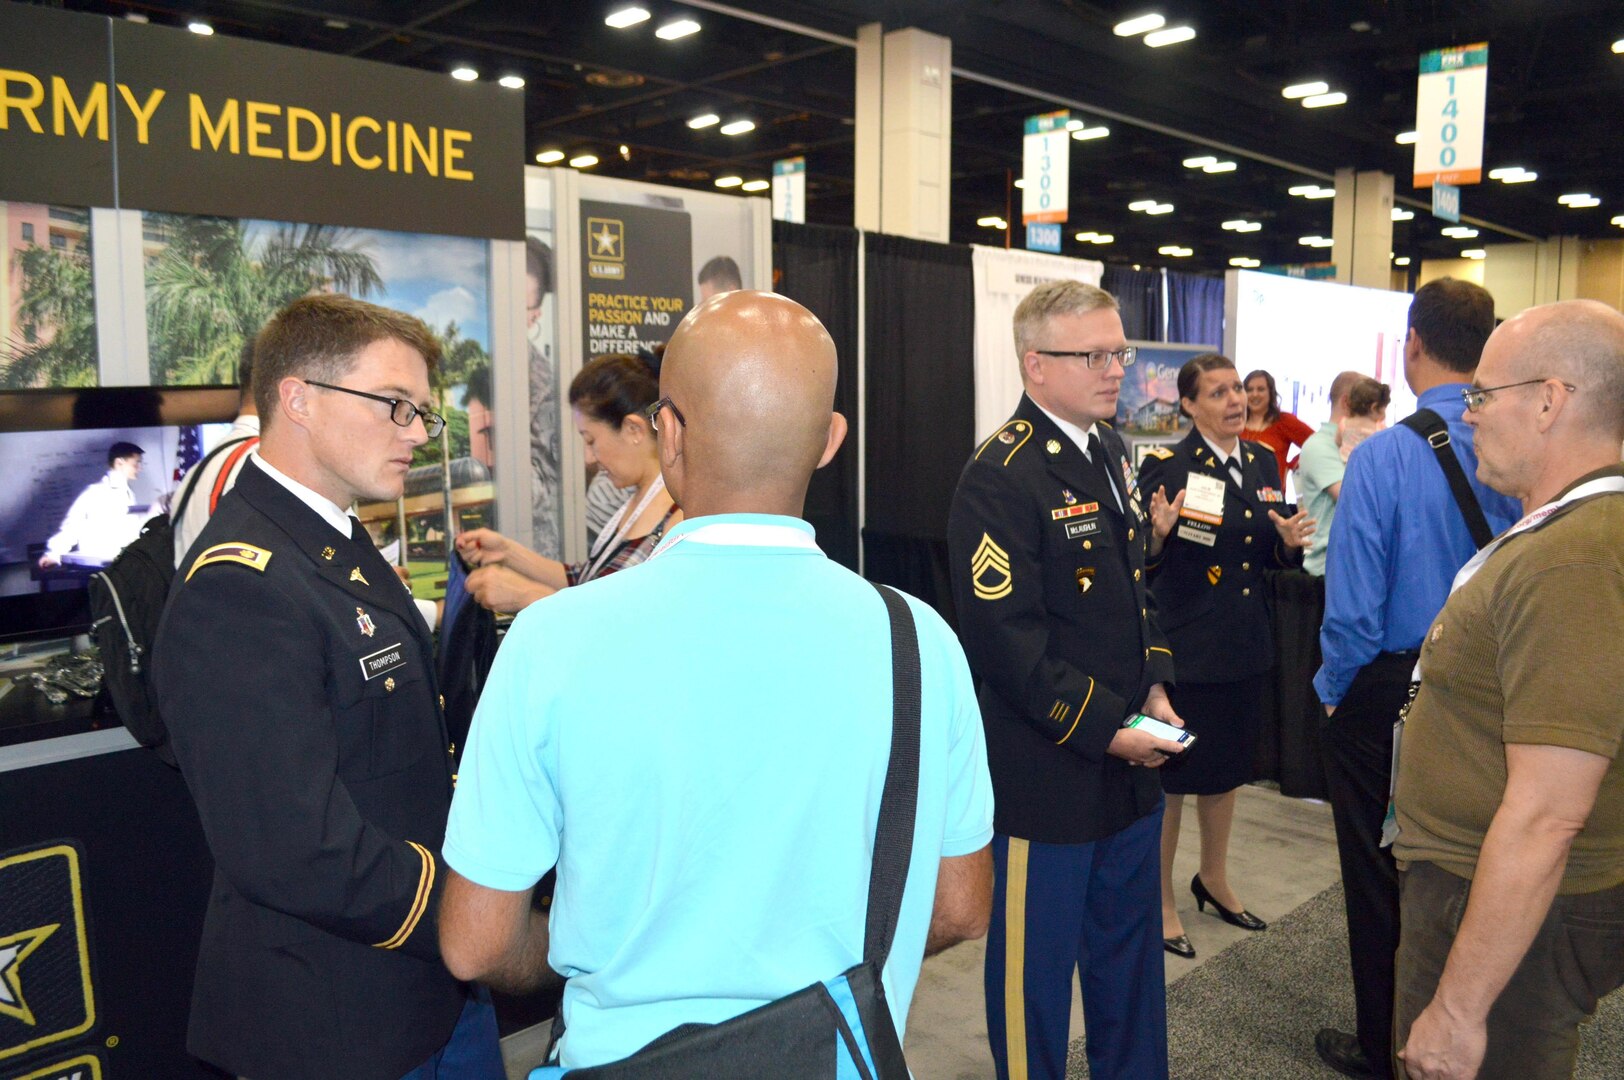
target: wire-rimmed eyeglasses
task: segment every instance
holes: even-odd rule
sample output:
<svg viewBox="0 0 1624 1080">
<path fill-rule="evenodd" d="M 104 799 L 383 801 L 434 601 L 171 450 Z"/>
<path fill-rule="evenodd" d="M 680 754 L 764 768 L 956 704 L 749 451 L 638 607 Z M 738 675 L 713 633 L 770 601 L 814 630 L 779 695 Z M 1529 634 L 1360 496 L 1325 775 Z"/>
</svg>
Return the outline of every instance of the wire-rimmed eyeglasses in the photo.
<svg viewBox="0 0 1624 1080">
<path fill-rule="evenodd" d="M 1551 377 L 1545 377 L 1485 388 L 1475 387 L 1464 388 L 1460 392 L 1468 412 L 1477 413 L 1485 406 L 1495 392 L 1518 387 L 1540 384 L 1550 381 Z M 1576 392 L 1577 386 L 1564 382 L 1559 383 L 1569 392 Z"/>
</svg>

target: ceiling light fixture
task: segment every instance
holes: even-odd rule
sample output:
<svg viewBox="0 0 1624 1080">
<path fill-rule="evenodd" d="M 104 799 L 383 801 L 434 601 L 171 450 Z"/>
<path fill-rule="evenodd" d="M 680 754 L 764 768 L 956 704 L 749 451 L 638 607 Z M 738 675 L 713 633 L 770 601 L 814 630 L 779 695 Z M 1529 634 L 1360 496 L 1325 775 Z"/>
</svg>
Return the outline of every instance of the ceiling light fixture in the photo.
<svg viewBox="0 0 1624 1080">
<path fill-rule="evenodd" d="M 692 19 L 684 18 L 667 23 L 655 31 L 656 37 L 669 41 L 676 40 L 697 33 L 701 28 L 699 23 Z"/>
<path fill-rule="evenodd" d="M 1486 249 L 1468 249 L 1461 252 L 1461 257 L 1466 259 L 1475 260 L 1482 260 L 1486 258 Z"/>
<path fill-rule="evenodd" d="M 1079 141 L 1088 141 L 1108 137 L 1111 129 L 1103 125 L 1080 128 L 1071 132 L 1072 139 Z"/>
<path fill-rule="evenodd" d="M 476 81 L 479 77 L 477 70 L 467 66 L 462 66 L 451 70 L 451 77 L 460 81 Z"/>
<path fill-rule="evenodd" d="M 1089 232 L 1079 232 L 1074 235 L 1074 239 L 1079 242 L 1089 242 L 1094 240 L 1099 234 L 1096 232 L 1091 231 Z"/>
<path fill-rule="evenodd" d="M 1131 211 L 1136 212 L 1141 212 L 1146 211 L 1150 208 L 1157 205 L 1157 200 L 1151 199 L 1143 199 L 1130 203 L 1127 208 Z"/>
<path fill-rule="evenodd" d="M 1109 244 L 1114 242 L 1114 234 L 1097 234 L 1090 242 L 1096 244 Z"/>
<path fill-rule="evenodd" d="M 525 85 L 525 81 L 522 77 L 510 74 L 502 76 L 498 81 L 500 86 L 510 89 L 522 89 Z"/>
<path fill-rule="evenodd" d="M 725 124 L 719 129 L 722 134 L 729 136 L 741 135 L 756 129 L 754 122 L 746 119 L 742 119 Z"/>
<path fill-rule="evenodd" d="M 554 149 L 549 149 L 537 153 L 535 158 L 538 163 L 543 164 L 552 164 L 564 159 L 566 155 L 562 150 Z"/>
<path fill-rule="evenodd" d="M 1210 174 L 1218 174 L 1232 172 L 1238 168 L 1237 163 L 1233 161 L 1218 161 L 1203 167 L 1203 172 Z"/>
<path fill-rule="evenodd" d="M 1334 242 L 1332 239 L 1315 235 L 1311 236 L 1300 237 L 1298 243 L 1301 245 L 1314 248 L 1323 248 L 1333 246 Z"/>
<path fill-rule="evenodd" d="M 735 175 L 727 175 L 716 178 L 714 182 L 715 186 L 722 188 L 727 188 L 738 187 L 743 185 L 743 178 Z"/>
<path fill-rule="evenodd" d="M 1612 43 L 1611 47 L 1611 51 L 1616 54 L 1624 54 L 1624 39 L 1619 39 Z"/>
<path fill-rule="evenodd" d="M 697 130 L 706 128 L 718 124 L 720 121 L 719 115 L 712 113 L 706 113 L 692 118 L 687 121 L 687 126 L 691 129 Z"/>
<path fill-rule="evenodd" d="M 1120 37 L 1129 37 L 1159 29 L 1165 25 L 1165 17 L 1159 14 L 1148 14 L 1128 19 L 1113 26 L 1113 33 Z"/>
<path fill-rule="evenodd" d="M 1148 47 L 1157 48 L 1184 42 L 1193 39 L 1197 36 L 1194 27 L 1180 26 L 1157 30 L 1145 35 L 1143 41 Z"/>
<path fill-rule="evenodd" d="M 1587 193 L 1582 194 L 1567 194 L 1560 196 L 1557 200 L 1559 204 L 1572 208 L 1588 208 L 1600 205 L 1600 200 Z"/>
<path fill-rule="evenodd" d="M 1065 126 L 1065 130 L 1069 132 L 1082 129 L 1085 125 L 1083 121 L 1079 119 L 1070 119 Z"/>
<path fill-rule="evenodd" d="M 1336 106 L 1344 104 L 1349 100 L 1345 92 L 1331 92 L 1304 98 L 1301 103 L 1305 108 L 1318 108 Z"/>
<path fill-rule="evenodd" d="M 1233 267 L 1244 268 L 1256 268 L 1261 266 L 1261 260 L 1243 256 L 1235 256 L 1228 260 L 1229 265 Z"/>
<path fill-rule="evenodd" d="M 1394 142 L 1401 145 L 1412 145 L 1418 141 L 1418 132 L 1413 130 L 1398 133 L 1395 137 Z"/>
<path fill-rule="evenodd" d="M 199 20 L 195 20 L 188 23 L 187 29 L 193 33 L 202 36 L 212 36 L 215 32 L 212 26 L 205 22 Z"/>
<path fill-rule="evenodd" d="M 1282 96 L 1288 99 L 1294 100 L 1327 93 L 1329 89 L 1328 84 L 1322 81 L 1316 81 L 1288 86 L 1282 89 Z"/>
<path fill-rule="evenodd" d="M 1618 215 L 1611 219 L 1610 223 L 1616 226 L 1624 227 L 1624 215 Z"/>
<path fill-rule="evenodd" d="M 1479 234 L 1478 230 L 1463 226 L 1456 225 L 1444 228 L 1440 230 L 1442 235 L 1457 239 L 1469 239 L 1477 237 Z"/>
<path fill-rule="evenodd" d="M 1330 188 L 1318 187 L 1304 196 L 1311 200 L 1319 200 L 1333 198 L 1336 194 L 1335 188 Z"/>
<path fill-rule="evenodd" d="M 1172 257 L 1179 258 L 1187 257 L 1193 254 L 1193 249 L 1174 244 L 1176 245 L 1165 245 L 1158 248 L 1158 253 Z"/>
<path fill-rule="evenodd" d="M 1538 179 L 1538 173 L 1530 171 L 1525 171 L 1502 178 L 1502 183 L 1509 184 L 1515 184 L 1531 182 Z"/>
<path fill-rule="evenodd" d="M 1217 159 L 1213 156 L 1208 155 L 1183 159 L 1182 164 L 1184 167 L 1193 169 L 1200 168 L 1216 163 Z"/>
<path fill-rule="evenodd" d="M 994 215 L 979 217 L 976 223 L 978 226 L 1000 230 L 1006 230 L 1008 226 L 1004 218 Z"/>
<path fill-rule="evenodd" d="M 756 179 L 747 182 L 742 185 L 742 190 L 749 192 L 753 192 L 765 190 L 770 187 L 770 182 L 763 179 Z"/>
<path fill-rule="evenodd" d="M 1412 211 L 1396 207 L 1391 210 L 1391 221 L 1398 222 L 1413 220 L 1416 214 Z"/>
<path fill-rule="evenodd" d="M 1262 227 L 1261 223 L 1249 221 L 1245 219 L 1235 219 L 1221 223 L 1221 228 L 1227 231 L 1234 231 L 1244 233 L 1259 231 Z"/>
<path fill-rule="evenodd" d="M 1294 186 L 1288 189 L 1288 194 L 1293 196 L 1306 197 L 1311 193 L 1318 190 L 1318 184 L 1305 184 Z"/>
<path fill-rule="evenodd" d="M 594 154 L 588 152 L 583 153 L 571 158 L 568 163 L 572 168 L 581 169 L 589 168 L 599 163 L 599 158 Z"/>
<path fill-rule="evenodd" d="M 1159 203 L 1150 207 L 1144 211 L 1147 215 L 1157 216 L 1171 213 L 1175 209 L 1173 204 L 1165 203 Z"/>
<path fill-rule="evenodd" d="M 616 29 L 624 29 L 641 23 L 651 18 L 649 10 L 634 5 L 611 12 L 604 20 L 606 25 Z"/>
<path fill-rule="evenodd" d="M 1401 256 L 1403 257 L 1398 257 L 1393 260 L 1394 265 L 1400 267 L 1408 267 L 1411 263 L 1411 258 L 1407 256 Z"/>
<path fill-rule="evenodd" d="M 1019 178 L 1014 180 L 1013 187 L 1019 190 L 1024 190 L 1026 186 L 1026 182 L 1024 178 Z"/>
</svg>

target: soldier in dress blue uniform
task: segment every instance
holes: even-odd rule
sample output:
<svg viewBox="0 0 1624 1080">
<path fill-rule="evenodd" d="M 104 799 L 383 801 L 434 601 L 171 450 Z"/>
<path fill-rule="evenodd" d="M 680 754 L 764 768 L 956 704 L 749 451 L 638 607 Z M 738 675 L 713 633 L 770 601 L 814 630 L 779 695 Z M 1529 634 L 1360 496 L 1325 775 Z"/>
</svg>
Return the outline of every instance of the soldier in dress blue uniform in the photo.
<svg viewBox="0 0 1624 1080">
<path fill-rule="evenodd" d="M 1137 711 L 1179 724 L 1166 693 L 1174 661 L 1155 619 L 1145 577 L 1147 514 L 1121 441 L 1110 427 L 1125 366 L 1133 362 L 1113 296 L 1077 281 L 1057 281 L 1035 288 L 1015 312 L 1015 340 L 1026 391 L 1013 417 L 979 447 L 961 475 L 948 523 L 952 579 L 962 644 L 978 679 L 995 800 L 995 889 L 985 974 L 989 1035 L 998 1078 L 1064 1076 L 1073 971 L 1080 968 L 1091 1076 L 1156 1080 L 1167 1077 L 1164 972 L 1156 922 L 1156 878 L 1162 797 L 1154 769 L 1181 750 L 1178 744 L 1123 725 Z"/>
<path fill-rule="evenodd" d="M 437 862 L 452 790 L 449 751 L 433 670 L 431 632 L 408 592 L 347 509 L 354 502 L 398 499 L 414 450 L 445 423 L 427 409 L 429 367 L 440 351 L 429 329 L 416 319 L 341 296 L 314 296 L 295 301 L 276 316 L 256 341 L 256 398 L 265 429 L 260 446 L 182 563 L 154 644 L 155 680 L 160 708 L 216 864 L 196 973 L 187 1047 L 199 1058 L 254 1080 L 397 1080 L 403 1076 L 500 1080 L 503 1075 L 490 997 L 450 976 L 439 957 L 435 925 L 444 876 Z"/>
<path fill-rule="evenodd" d="M 1267 447 L 1239 439 L 1246 417 L 1246 394 L 1232 361 L 1217 354 L 1202 354 L 1185 363 L 1177 377 L 1181 409 L 1194 420 L 1194 430 L 1173 449 L 1153 448 L 1140 467 L 1140 489 L 1148 493 L 1152 523 L 1148 571 L 1163 626 L 1178 659 L 1180 681 L 1170 697 L 1199 740 L 1187 757 L 1160 775 L 1168 799 L 1162 827 L 1162 915 L 1164 948 L 1183 957 L 1196 955 L 1178 915 L 1171 876 L 1185 794 L 1196 794 L 1201 834 L 1201 864 L 1189 887 L 1202 911 L 1211 902 L 1220 918 L 1248 930 L 1264 930 L 1267 924 L 1245 909 L 1227 880 L 1226 859 L 1237 787 L 1251 780 L 1266 676 L 1276 663 L 1270 617 L 1264 589 L 1264 569 L 1298 564 L 1313 522 L 1285 505 L 1276 457 Z"/>
</svg>

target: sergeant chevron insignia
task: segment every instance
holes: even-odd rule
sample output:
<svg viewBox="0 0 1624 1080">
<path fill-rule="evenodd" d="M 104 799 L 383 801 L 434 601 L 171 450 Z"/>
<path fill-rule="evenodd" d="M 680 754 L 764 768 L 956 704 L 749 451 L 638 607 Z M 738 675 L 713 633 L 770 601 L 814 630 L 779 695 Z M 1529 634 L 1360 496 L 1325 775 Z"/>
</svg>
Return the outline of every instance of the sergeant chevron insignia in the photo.
<svg viewBox="0 0 1624 1080">
<path fill-rule="evenodd" d="M 972 558 L 971 564 L 973 590 L 977 598 L 990 601 L 1003 598 L 1012 592 L 1012 577 L 1008 554 L 985 533 Z"/>
</svg>

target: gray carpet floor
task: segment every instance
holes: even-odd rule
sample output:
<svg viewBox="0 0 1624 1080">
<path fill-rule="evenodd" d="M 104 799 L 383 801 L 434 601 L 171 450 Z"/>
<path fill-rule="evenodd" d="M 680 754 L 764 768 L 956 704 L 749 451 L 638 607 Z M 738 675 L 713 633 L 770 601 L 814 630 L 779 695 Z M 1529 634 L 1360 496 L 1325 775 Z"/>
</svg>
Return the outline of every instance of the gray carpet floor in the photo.
<svg viewBox="0 0 1624 1080">
<path fill-rule="evenodd" d="M 1313 1048 L 1313 1034 L 1324 1025 L 1354 1030 L 1354 1005 L 1345 949 L 1346 927 L 1341 884 L 1337 884 L 1272 924 L 1270 929 L 1229 947 L 1169 987 L 1167 1001 L 1170 1070 L 1173 1080 L 1324 1080 L 1338 1076 L 1318 1060 Z M 1579 1080 L 1617 1080 L 1624 1075 L 1624 990 L 1605 998 L 1592 1022 L 1585 1027 L 1576 1075 Z M 1089 1074 L 1081 1038 L 1070 1046 L 1067 1078 L 1086 1078 Z"/>
</svg>

